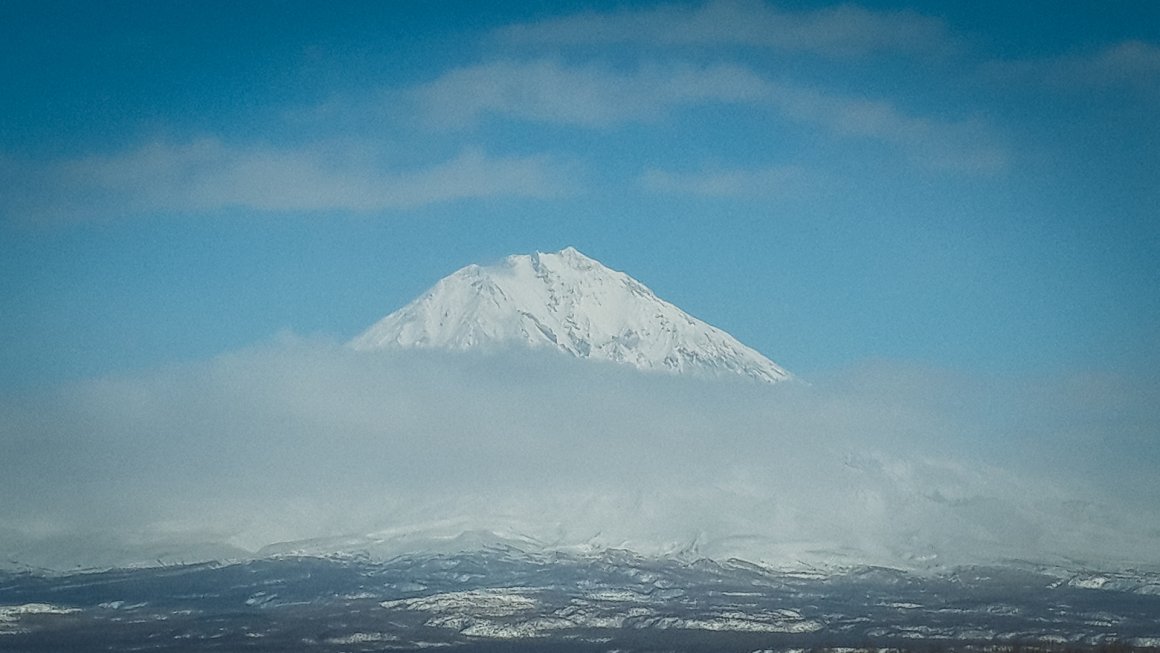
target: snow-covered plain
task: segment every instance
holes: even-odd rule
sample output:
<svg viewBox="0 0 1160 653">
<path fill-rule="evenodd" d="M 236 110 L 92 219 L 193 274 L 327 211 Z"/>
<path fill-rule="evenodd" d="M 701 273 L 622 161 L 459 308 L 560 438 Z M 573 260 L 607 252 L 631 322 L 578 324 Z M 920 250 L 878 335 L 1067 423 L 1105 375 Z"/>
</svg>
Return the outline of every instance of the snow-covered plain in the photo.
<svg viewBox="0 0 1160 653">
<path fill-rule="evenodd" d="M 1015 569 L 969 568 L 937 578 L 869 567 L 825 575 L 779 572 L 736 561 L 651 559 L 616 550 L 590 555 L 530 554 L 503 547 L 469 553 L 407 556 L 379 563 L 362 557 L 271 558 L 244 563 L 197 565 L 41 577 L 0 572 L 0 586 L 19 606 L 0 606 L 0 617 L 9 613 L 9 629 L 0 618 L 0 649 L 16 651 L 74 650 L 76 641 L 106 651 L 291 650 L 327 652 L 409 650 L 454 646 L 456 651 L 487 651 L 502 646 L 598 653 L 610 651 L 706 651 L 875 651 L 879 653 L 940 648 L 971 651 L 1056 650 L 1089 651 L 1154 646 L 1160 639 L 1160 597 L 1123 589 L 1084 589 L 1047 574 Z M 1137 573 L 1138 583 L 1154 583 L 1157 578 Z M 48 597 L 70 608 L 40 603 Z"/>
</svg>

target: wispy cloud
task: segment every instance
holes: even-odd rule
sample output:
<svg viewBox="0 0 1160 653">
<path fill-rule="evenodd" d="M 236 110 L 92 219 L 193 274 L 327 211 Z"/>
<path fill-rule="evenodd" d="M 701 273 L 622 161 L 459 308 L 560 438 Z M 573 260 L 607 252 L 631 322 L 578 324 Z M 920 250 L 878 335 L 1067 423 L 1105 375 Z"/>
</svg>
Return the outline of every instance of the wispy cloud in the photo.
<svg viewBox="0 0 1160 653">
<path fill-rule="evenodd" d="M 909 11 L 876 11 L 850 4 L 801 11 L 783 10 L 759 0 L 714 0 L 698 7 L 664 4 L 645 9 L 627 9 L 606 13 L 590 12 L 537 22 L 513 25 L 498 30 L 494 36 L 502 42 L 526 45 L 584 45 L 639 44 L 659 46 L 684 46 L 737 45 L 816 53 L 828 56 L 845 57 L 884 52 L 928 53 L 945 51 L 953 47 L 953 41 L 941 20 Z"/>
<path fill-rule="evenodd" d="M 896 146 L 914 163 L 920 166 L 959 172 L 985 174 L 1001 172 L 1007 167 L 1009 155 L 999 136 L 988 124 L 978 119 L 947 120 L 906 114 L 890 102 L 841 96 L 806 88 L 783 88 L 772 100 L 788 116 L 799 121 L 820 126 L 837 135 L 872 139 Z"/>
<path fill-rule="evenodd" d="M 1131 40 L 1109 45 L 1095 52 L 1049 58 L 994 62 L 984 67 L 985 72 L 995 77 L 1026 83 L 1031 82 L 1056 88 L 1082 90 L 1124 88 L 1145 92 L 1160 101 L 1160 45 L 1137 40 Z"/>
<path fill-rule="evenodd" d="M 917 165 L 960 172 L 991 173 L 1003 170 L 1008 158 L 998 136 L 980 120 L 953 121 L 908 115 L 888 101 L 845 96 L 803 86 L 771 80 L 744 66 L 731 64 L 703 65 L 686 64 L 674 65 L 645 64 L 627 72 L 597 65 L 567 65 L 555 60 L 492 62 L 456 69 L 412 90 L 412 95 L 431 124 L 446 128 L 466 128 L 489 116 L 589 128 L 607 128 L 627 123 L 656 121 L 677 108 L 715 104 L 773 108 L 795 122 L 816 126 L 836 136 L 872 139 L 895 146 Z"/>
<path fill-rule="evenodd" d="M 661 193 L 694 195 L 717 198 L 770 197 L 797 196 L 811 184 L 811 174 L 800 166 L 785 165 L 753 168 L 706 169 L 693 172 L 682 172 L 650 168 L 641 175 L 640 182 L 645 189 Z"/>
<path fill-rule="evenodd" d="M 41 163 L 19 162 L 10 158 L 0 162 L 5 187 L 15 189 L 0 201 L 0 212 L 16 219 L 71 220 L 161 212 L 195 212 L 237 207 L 261 211 L 349 211 L 358 212 L 413 208 L 441 202 L 511 196 L 541 198 L 564 194 L 570 186 L 568 166 L 548 156 L 496 157 L 468 147 L 451 159 L 427 167 L 405 170 L 386 169 L 369 156 L 318 149 L 299 150 L 232 146 L 212 137 L 181 143 L 157 140 L 117 152 Z"/>
<path fill-rule="evenodd" d="M 731 65 L 709 66 L 674 66 L 644 65 L 631 72 L 616 71 L 601 65 L 569 66 L 555 60 L 546 59 L 533 61 L 499 61 L 455 69 L 413 90 L 412 94 L 433 125 L 458 128 L 472 125 L 484 115 L 501 115 L 531 121 L 597 128 L 632 122 L 654 121 L 674 106 L 710 102 L 756 102 L 769 93 L 769 83 L 745 68 Z"/>
</svg>

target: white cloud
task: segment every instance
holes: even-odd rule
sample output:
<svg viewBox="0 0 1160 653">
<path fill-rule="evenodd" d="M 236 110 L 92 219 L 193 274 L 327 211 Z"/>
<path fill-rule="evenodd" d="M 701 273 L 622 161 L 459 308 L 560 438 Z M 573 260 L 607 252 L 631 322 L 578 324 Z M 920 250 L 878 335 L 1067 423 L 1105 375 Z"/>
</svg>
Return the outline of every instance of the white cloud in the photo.
<svg viewBox="0 0 1160 653">
<path fill-rule="evenodd" d="M 547 156 L 495 157 L 468 147 L 451 159 L 428 167 L 406 170 L 386 170 L 366 155 L 318 149 L 297 150 L 232 146 L 210 137 L 183 143 L 155 140 L 131 149 L 39 164 L 8 162 L 0 168 L 6 186 L 21 189 L 0 204 L 0 211 L 24 219 L 70 220 L 128 214 L 211 211 L 233 206 L 260 211 L 369 211 L 413 208 L 440 202 L 510 196 L 544 198 L 568 192 L 569 167 Z"/>
<path fill-rule="evenodd" d="M 1131 40 L 1109 45 L 1095 52 L 1039 59 L 992 62 L 983 68 L 985 72 L 994 77 L 1025 83 L 1030 82 L 1056 88 L 1082 90 L 1125 88 L 1151 94 L 1154 99 L 1160 99 L 1160 46 L 1143 41 Z"/>
<path fill-rule="evenodd" d="M 1009 155 L 1001 140 L 987 124 L 975 118 L 951 121 L 906 114 L 887 101 L 838 96 L 806 88 L 784 88 L 772 100 L 787 115 L 799 121 L 820 126 L 837 135 L 870 139 L 895 145 L 913 162 L 919 166 L 960 172 L 986 174 L 1000 172 L 1007 167 Z"/>
<path fill-rule="evenodd" d="M 816 53 L 829 56 L 847 57 L 882 52 L 929 53 L 946 51 L 954 45 L 941 20 L 909 11 L 876 11 L 849 4 L 810 10 L 782 10 L 758 0 L 714 0 L 698 7 L 666 4 L 644 9 L 626 9 L 605 13 L 591 12 L 531 23 L 508 26 L 497 31 L 496 38 L 507 43 L 529 45 L 584 45 L 639 44 L 659 46 L 694 46 L 737 45 Z"/>
<path fill-rule="evenodd" d="M 707 197 L 780 197 L 800 195 L 811 184 L 811 174 L 800 166 L 786 165 L 752 168 L 714 168 L 691 172 L 681 172 L 650 168 L 641 175 L 640 182 L 645 188 L 656 192 L 697 195 Z"/>
<path fill-rule="evenodd" d="M 645 65 L 632 72 L 618 72 L 599 65 L 568 66 L 554 60 L 538 60 L 529 62 L 503 61 L 480 64 L 449 71 L 433 81 L 414 89 L 413 96 L 432 125 L 459 128 L 471 125 L 484 115 L 503 115 L 531 121 L 597 128 L 625 123 L 656 120 L 674 106 L 711 102 L 755 102 L 768 94 L 770 84 L 747 69 L 729 65 L 701 67 Z"/>
<path fill-rule="evenodd" d="M 1081 60 L 1076 62 L 1077 72 L 1094 84 L 1114 84 L 1119 83 L 1136 85 L 1154 90 L 1160 89 L 1160 46 L 1140 41 L 1127 41 L 1107 48 L 1086 62 Z"/>
<path fill-rule="evenodd" d="M 982 121 L 969 119 L 954 121 L 908 115 L 887 101 L 850 97 L 768 79 L 744 66 L 727 64 L 709 65 L 644 65 L 627 72 L 596 65 L 570 66 L 554 60 L 538 60 L 526 62 L 501 61 L 454 69 L 411 92 L 432 125 L 445 128 L 467 128 L 488 115 L 586 128 L 605 128 L 627 123 L 656 121 L 680 107 L 714 104 L 772 108 L 795 122 L 816 126 L 835 136 L 871 139 L 893 145 L 918 166 L 971 173 L 993 173 L 1005 169 L 1008 156 L 997 135 Z"/>
</svg>

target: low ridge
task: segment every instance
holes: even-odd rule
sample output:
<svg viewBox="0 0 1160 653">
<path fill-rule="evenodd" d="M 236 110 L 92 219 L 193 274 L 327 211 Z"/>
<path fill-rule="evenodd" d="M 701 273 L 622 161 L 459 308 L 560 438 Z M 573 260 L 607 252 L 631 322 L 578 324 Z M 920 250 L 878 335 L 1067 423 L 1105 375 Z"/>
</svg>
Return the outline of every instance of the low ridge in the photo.
<svg viewBox="0 0 1160 653">
<path fill-rule="evenodd" d="M 443 279 L 417 299 L 376 323 L 349 344 L 357 349 L 425 348 L 463 350 L 519 345 L 535 348 L 553 348 L 580 358 L 612 361 L 645 370 L 718 376 L 739 375 L 771 383 L 791 378 L 787 371 L 727 333 L 693 317 L 655 295 L 650 289 L 626 274 L 608 268 L 569 246 L 559 252 L 509 256 L 496 266 L 469 265 Z"/>
</svg>

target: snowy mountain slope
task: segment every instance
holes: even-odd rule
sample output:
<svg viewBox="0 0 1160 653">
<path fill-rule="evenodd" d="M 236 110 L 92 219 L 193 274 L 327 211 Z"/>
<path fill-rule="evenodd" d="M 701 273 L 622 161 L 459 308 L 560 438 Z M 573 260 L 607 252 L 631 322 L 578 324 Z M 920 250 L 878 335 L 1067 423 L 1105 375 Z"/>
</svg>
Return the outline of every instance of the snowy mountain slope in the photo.
<svg viewBox="0 0 1160 653">
<path fill-rule="evenodd" d="M 509 256 L 496 266 L 470 265 L 445 278 L 413 302 L 382 319 L 350 343 L 355 349 L 418 348 L 461 350 L 517 345 L 539 348 L 554 348 L 580 358 L 612 361 L 641 369 L 715 376 L 739 375 L 771 383 L 791 378 L 784 369 L 721 330 L 688 315 L 624 273 L 612 270 L 570 247 L 559 252 Z"/>
</svg>

